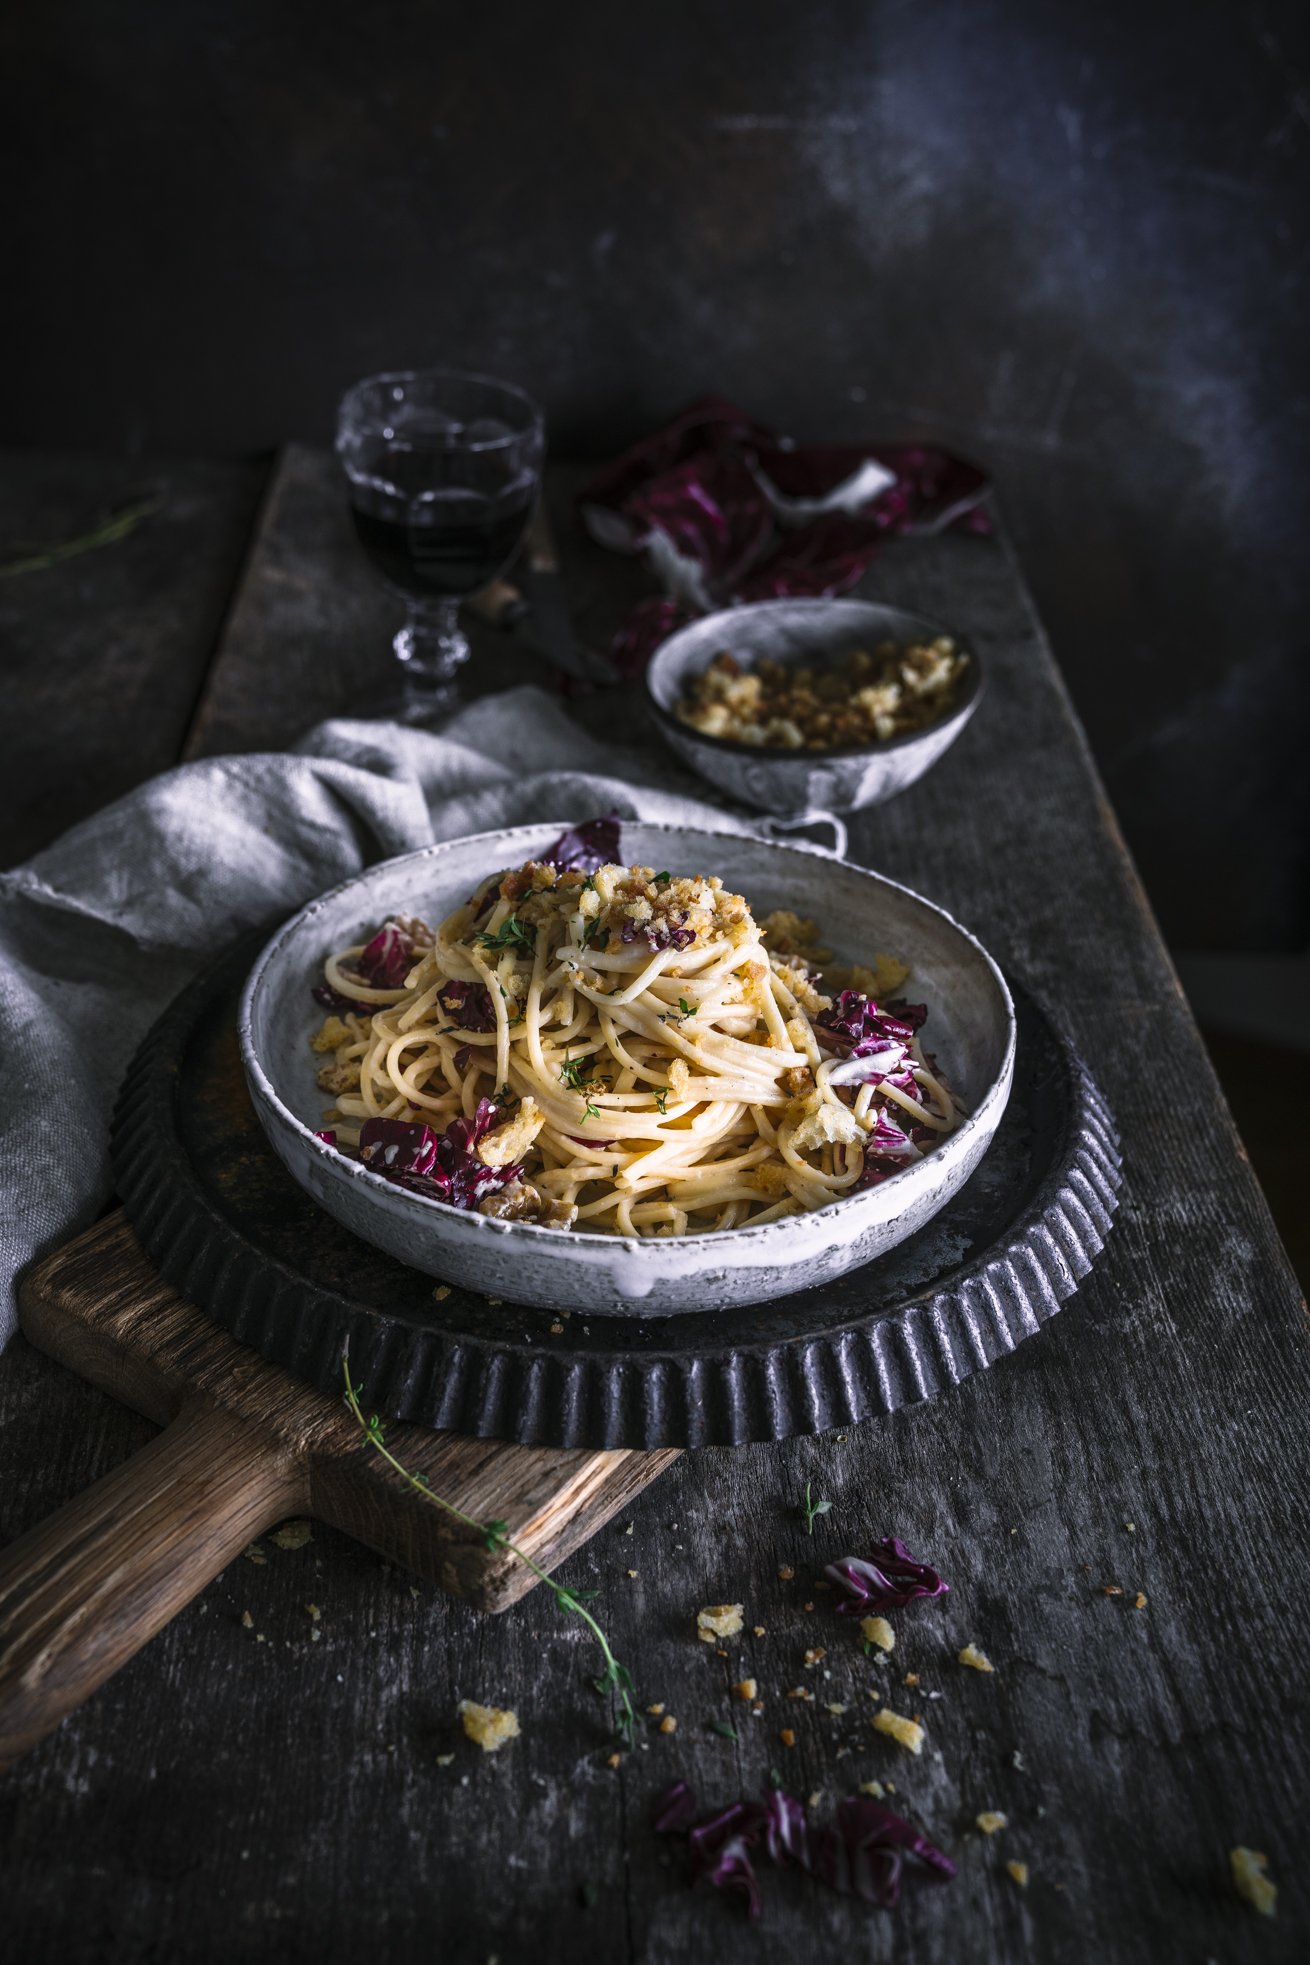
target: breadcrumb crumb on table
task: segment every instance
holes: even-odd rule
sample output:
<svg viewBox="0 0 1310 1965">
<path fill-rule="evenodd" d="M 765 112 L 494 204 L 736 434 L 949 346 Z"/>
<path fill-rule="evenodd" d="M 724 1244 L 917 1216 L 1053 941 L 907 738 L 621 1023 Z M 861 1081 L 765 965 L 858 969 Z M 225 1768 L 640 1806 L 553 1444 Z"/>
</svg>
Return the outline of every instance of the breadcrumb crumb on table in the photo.
<svg viewBox="0 0 1310 1965">
<path fill-rule="evenodd" d="M 858 1792 L 867 1796 L 881 1800 L 887 1791 L 882 1782 L 873 1779 L 859 1784 Z"/>
<path fill-rule="evenodd" d="M 1026 1889 L 1029 1881 L 1029 1867 L 1025 1862 L 1013 1859 L 1006 1862 L 1005 1867 L 1007 1872 L 1019 1888 Z"/>
<path fill-rule="evenodd" d="M 958 1655 L 958 1663 L 983 1673 L 993 1673 L 995 1668 L 985 1654 L 971 1641 L 961 1649 Z"/>
<path fill-rule="evenodd" d="M 286 1551 L 296 1550 L 306 1545 L 312 1538 L 312 1524 L 309 1520 L 298 1519 L 286 1522 L 273 1533 L 270 1539 L 279 1548 Z"/>
<path fill-rule="evenodd" d="M 1269 1858 L 1262 1852 L 1240 1845 L 1230 1850 L 1229 1859 L 1234 1885 L 1239 1895 L 1260 1915 L 1271 1918 L 1276 1914 L 1277 1886 L 1267 1873 Z"/>
<path fill-rule="evenodd" d="M 435 1301 L 444 1301 L 449 1298 L 452 1293 L 451 1286 L 444 1284 L 438 1284 L 431 1293 Z"/>
<path fill-rule="evenodd" d="M 670 1714 L 666 1714 L 659 1720 L 659 1731 L 664 1734 L 670 1734 L 676 1731 L 678 1726 L 677 1718 Z"/>
<path fill-rule="evenodd" d="M 923 1727 L 910 1718 L 898 1714 L 884 1706 L 870 1721 L 873 1728 L 893 1739 L 901 1746 L 916 1756 L 921 1754 L 925 1736 Z"/>
<path fill-rule="evenodd" d="M 861 1620 L 860 1627 L 863 1638 L 885 1652 L 891 1652 L 895 1645 L 895 1633 L 893 1628 L 884 1616 L 868 1616 Z"/>
<path fill-rule="evenodd" d="M 461 1700 L 457 1709 L 466 1735 L 488 1753 L 494 1753 L 520 1734 L 520 1725 L 515 1711 L 485 1706 L 468 1700 Z"/>
<path fill-rule="evenodd" d="M 752 1677 L 748 1677 L 737 1683 L 731 1688 L 735 1697 L 744 1702 L 750 1703 L 758 1697 L 758 1685 L 756 1679 Z"/>
<path fill-rule="evenodd" d="M 722 1604 L 703 1607 L 697 1614 L 697 1635 L 703 1642 L 713 1643 L 716 1638 L 732 1637 L 741 1633 L 744 1622 L 742 1604 Z"/>
<path fill-rule="evenodd" d="M 989 1810 L 978 1813 L 975 1819 L 976 1827 L 985 1835 L 992 1835 L 1008 1826 L 1008 1817 L 1002 1812 Z"/>
</svg>

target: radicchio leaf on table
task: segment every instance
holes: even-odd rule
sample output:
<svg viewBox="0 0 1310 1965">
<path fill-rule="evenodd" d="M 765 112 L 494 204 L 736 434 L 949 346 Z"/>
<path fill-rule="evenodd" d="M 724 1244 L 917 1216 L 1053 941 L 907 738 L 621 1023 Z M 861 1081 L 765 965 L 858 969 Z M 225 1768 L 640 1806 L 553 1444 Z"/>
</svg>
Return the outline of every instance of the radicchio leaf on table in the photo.
<svg viewBox="0 0 1310 1965">
<path fill-rule="evenodd" d="M 699 401 L 591 478 L 579 494 L 585 523 L 602 545 L 629 553 L 645 549 L 666 593 L 639 603 L 614 640 L 612 654 L 622 674 L 637 674 L 655 647 L 687 618 L 723 605 L 792 595 L 815 596 L 846 592 L 860 579 L 887 536 L 936 532 L 951 526 L 987 533 L 991 524 L 981 503 L 988 484 L 976 466 L 924 445 L 805 446 L 782 439 L 724 398 Z"/>
<path fill-rule="evenodd" d="M 907 1857 L 915 1858 L 933 1880 L 947 1880 L 955 1875 L 955 1865 L 923 1832 L 882 1805 L 860 1796 L 840 1799 L 835 1824 L 815 1829 L 802 1802 L 778 1787 L 767 1792 L 763 1803 L 742 1799 L 696 1826 L 697 1798 L 686 1782 L 678 1781 L 659 1798 L 654 1825 L 658 1833 L 686 1833 L 692 1854 L 692 1883 L 704 1878 L 717 1888 L 735 1889 L 745 1896 L 750 1918 L 760 1916 L 761 1902 L 751 1854 L 762 1842 L 778 1868 L 800 1867 L 831 1889 L 889 1910 L 898 1903 Z"/>
<path fill-rule="evenodd" d="M 934 1598 L 948 1593 L 949 1586 L 931 1566 L 917 1561 L 904 1543 L 894 1536 L 876 1542 L 871 1558 L 844 1557 L 826 1567 L 823 1575 L 844 1594 L 835 1605 L 836 1615 L 865 1616 L 904 1606 L 918 1597 Z"/>
</svg>

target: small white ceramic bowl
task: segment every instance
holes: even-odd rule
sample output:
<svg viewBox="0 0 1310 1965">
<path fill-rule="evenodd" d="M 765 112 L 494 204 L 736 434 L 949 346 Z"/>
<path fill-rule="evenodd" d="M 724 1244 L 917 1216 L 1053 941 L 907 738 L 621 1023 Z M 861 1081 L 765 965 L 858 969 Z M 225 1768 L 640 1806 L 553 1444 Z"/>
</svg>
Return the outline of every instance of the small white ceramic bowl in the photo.
<svg viewBox="0 0 1310 1965">
<path fill-rule="evenodd" d="M 437 922 L 468 897 L 486 875 L 543 853 L 568 822 L 562 820 L 438 844 L 376 866 L 310 904 L 281 929 L 256 961 L 240 1006 L 240 1044 L 250 1095 L 273 1148 L 299 1184 L 346 1228 L 422 1272 L 503 1298 L 551 1309 L 656 1315 L 750 1304 L 829 1281 L 897 1244 L 937 1212 L 966 1181 L 994 1136 L 1010 1091 L 1015 1044 L 1012 1000 L 999 970 L 980 944 L 941 909 L 891 881 L 812 849 L 776 845 L 760 839 L 624 821 L 624 860 L 689 873 L 717 873 L 761 915 L 782 906 L 814 920 L 844 961 L 890 953 L 911 965 L 910 995 L 930 1006 L 929 1042 L 970 1115 L 943 1145 L 880 1185 L 811 1213 L 737 1230 L 666 1240 L 631 1239 L 492 1219 L 408 1192 L 313 1138 L 324 1103 L 308 1039 L 323 1017 L 310 995 L 328 953 L 358 942 L 388 915 L 414 913 Z"/>
<path fill-rule="evenodd" d="M 671 636 L 651 657 L 645 676 L 648 698 L 662 736 L 679 756 L 716 788 L 781 819 L 807 813 L 841 813 L 885 801 L 918 780 L 955 740 L 977 707 L 983 680 L 975 649 L 951 629 L 904 610 L 850 599 L 798 599 L 764 602 L 720 611 L 698 620 Z M 823 666 L 844 653 L 890 640 L 900 646 L 949 634 L 970 659 L 948 715 L 930 726 L 878 743 L 813 752 L 780 750 L 702 734 L 680 719 L 676 707 L 687 687 L 719 651 L 729 650 L 748 670 L 763 658 L 789 666 Z"/>
</svg>

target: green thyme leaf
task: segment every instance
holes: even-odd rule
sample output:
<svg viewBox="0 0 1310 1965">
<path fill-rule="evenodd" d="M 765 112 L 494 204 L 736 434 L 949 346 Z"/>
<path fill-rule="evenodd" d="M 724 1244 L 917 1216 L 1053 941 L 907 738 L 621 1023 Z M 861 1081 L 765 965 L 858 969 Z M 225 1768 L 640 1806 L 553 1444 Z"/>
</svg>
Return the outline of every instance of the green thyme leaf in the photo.
<svg viewBox="0 0 1310 1965">
<path fill-rule="evenodd" d="M 667 1088 L 662 1088 L 655 1091 L 654 1096 L 657 1109 L 661 1116 L 666 1115 L 669 1092 Z"/>
<path fill-rule="evenodd" d="M 519 921 L 516 915 L 510 913 L 493 935 L 483 931 L 476 938 L 477 943 L 488 950 L 502 951 L 508 949 L 532 951 L 535 944 L 535 928 L 530 924 Z"/>
<path fill-rule="evenodd" d="M 740 1737 L 730 1724 L 717 1720 L 709 1722 L 712 1731 L 721 1737 L 735 1741 Z"/>
<path fill-rule="evenodd" d="M 832 1503 L 828 1498 L 812 1499 L 812 1483 L 807 1480 L 804 1498 L 800 1507 L 800 1512 L 805 1522 L 807 1533 L 812 1536 L 814 1531 L 813 1525 L 816 1518 L 831 1511 Z"/>
</svg>

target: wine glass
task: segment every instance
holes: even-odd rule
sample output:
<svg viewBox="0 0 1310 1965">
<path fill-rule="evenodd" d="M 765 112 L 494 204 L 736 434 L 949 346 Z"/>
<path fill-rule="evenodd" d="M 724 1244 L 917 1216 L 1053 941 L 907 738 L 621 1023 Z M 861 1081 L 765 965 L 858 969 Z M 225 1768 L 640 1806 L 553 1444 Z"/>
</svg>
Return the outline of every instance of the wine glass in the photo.
<svg viewBox="0 0 1310 1965">
<path fill-rule="evenodd" d="M 459 600 L 490 584 L 506 569 L 521 544 L 538 496 L 544 449 L 543 413 L 525 392 L 505 382 L 455 370 L 386 372 L 360 380 L 343 396 L 338 415 L 336 450 L 348 477 L 355 532 L 380 575 L 406 601 L 407 619 L 392 643 L 404 675 L 399 700 L 382 711 L 416 724 L 435 722 L 457 706 L 459 671 L 470 650 L 458 623 Z"/>
</svg>

